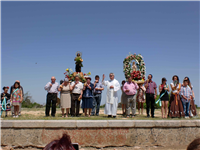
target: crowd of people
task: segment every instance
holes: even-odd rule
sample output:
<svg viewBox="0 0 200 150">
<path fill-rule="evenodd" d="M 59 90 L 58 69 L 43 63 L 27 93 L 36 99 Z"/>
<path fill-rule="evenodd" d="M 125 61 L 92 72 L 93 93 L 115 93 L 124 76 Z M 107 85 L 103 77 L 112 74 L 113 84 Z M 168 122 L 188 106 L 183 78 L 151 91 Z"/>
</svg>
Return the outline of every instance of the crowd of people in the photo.
<svg viewBox="0 0 200 150">
<path fill-rule="evenodd" d="M 97 74 L 93 83 L 91 81 L 91 77 L 86 77 L 86 83 L 80 83 L 78 74 L 75 78 L 75 81 L 71 83 L 66 77 L 64 80 L 64 82 L 59 85 L 56 81 L 55 77 L 52 77 L 50 82 L 46 84 L 45 89 L 47 91 L 46 114 L 47 118 L 49 116 L 50 106 L 52 105 L 51 117 L 55 117 L 57 96 L 60 91 L 60 104 L 62 112 L 62 117 L 68 117 L 70 111 L 71 117 L 80 117 L 80 106 L 81 106 L 86 117 L 95 116 L 93 115 L 99 116 L 99 111 L 101 102 L 102 92 L 106 86 L 107 89 L 106 100 L 104 111 L 104 113 L 110 117 L 116 118 L 117 114 L 118 100 L 118 91 L 120 90 L 120 86 L 119 82 L 115 79 L 115 75 L 111 72 L 109 75 L 110 80 L 105 81 L 105 74 L 100 82 L 100 78 Z M 179 82 L 179 78 L 176 74 L 172 78 L 172 82 L 169 87 L 166 83 L 166 78 L 162 78 L 161 84 L 159 86 L 159 92 L 160 94 L 159 99 L 162 105 L 161 108 L 162 118 L 172 117 L 170 118 L 179 117 L 183 117 L 188 118 L 197 115 L 195 106 L 194 101 L 194 96 L 193 87 L 188 77 L 185 77 L 182 84 Z M 138 108 L 138 113 L 143 115 L 144 103 L 146 103 L 146 116 L 154 118 L 155 104 L 155 100 L 158 94 L 157 89 L 156 83 L 152 79 L 153 77 L 150 73 L 147 80 L 143 83 L 138 83 L 134 81 L 130 75 L 127 81 L 123 80 L 121 88 L 122 92 L 121 99 L 122 110 L 123 116 L 128 118 L 136 116 L 136 105 Z M 65 112 L 66 109 L 66 115 L 64 116 Z M 171 88 L 171 94 L 170 91 L 170 86 Z"/>
<path fill-rule="evenodd" d="M 115 79 L 115 75 L 111 72 L 109 75 L 110 80 L 105 81 L 105 74 L 100 82 L 100 78 L 97 74 L 93 83 L 91 81 L 91 77 L 87 76 L 86 79 L 86 83 L 79 82 L 79 76 L 77 75 L 74 82 L 70 82 L 67 77 L 60 84 L 56 82 L 56 78 L 54 77 L 51 78 L 51 82 L 48 82 L 44 88 L 47 92 L 46 107 L 45 114 L 47 118 L 50 114 L 50 107 L 52 107 L 51 112 L 51 116 L 55 117 L 56 112 L 56 108 L 57 98 L 60 91 L 60 105 L 62 113 L 62 117 L 69 117 L 69 113 L 73 117 L 80 117 L 80 106 L 82 107 L 84 115 L 88 117 L 96 115 L 99 116 L 102 93 L 105 87 L 107 88 L 106 101 L 104 112 L 109 117 L 116 118 L 117 114 L 118 100 L 118 91 L 120 90 L 120 86 L 119 82 Z M 172 76 L 172 83 L 169 85 L 166 84 L 166 78 L 162 78 L 161 83 L 158 88 L 160 95 L 159 99 L 162 105 L 161 108 L 162 118 L 172 117 L 170 118 L 179 117 L 183 117 L 188 118 L 197 115 L 195 103 L 195 98 L 192 85 L 189 78 L 185 77 L 182 84 L 181 84 L 177 75 Z M 158 93 L 156 83 L 152 79 L 153 77 L 150 73 L 147 80 L 143 83 L 138 83 L 134 81 L 131 76 L 126 80 L 128 81 L 122 80 L 121 92 L 122 90 L 121 99 L 122 113 L 125 118 L 134 117 L 136 114 L 136 107 L 138 107 L 138 113 L 143 115 L 144 103 L 146 103 L 146 116 L 154 118 L 155 102 Z M 5 99 L 7 103 L 9 99 L 12 105 L 11 110 L 13 117 L 16 118 L 21 114 L 21 104 L 23 100 L 23 88 L 20 84 L 20 80 L 16 80 L 14 84 L 10 88 L 10 93 L 8 93 L 9 87 L 3 87 L 4 92 L 1 95 L 1 102 Z M 171 86 L 171 92 L 169 91 Z M 7 117 L 7 111 L 6 114 Z"/>
</svg>

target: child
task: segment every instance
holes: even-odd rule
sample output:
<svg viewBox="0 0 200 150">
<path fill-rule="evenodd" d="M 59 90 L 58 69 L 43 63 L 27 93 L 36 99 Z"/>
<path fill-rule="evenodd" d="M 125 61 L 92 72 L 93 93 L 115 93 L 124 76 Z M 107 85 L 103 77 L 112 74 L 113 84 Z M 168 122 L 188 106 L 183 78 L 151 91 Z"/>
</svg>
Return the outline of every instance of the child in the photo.
<svg viewBox="0 0 200 150">
<path fill-rule="evenodd" d="M 138 109 L 139 115 L 140 113 L 140 103 L 141 105 L 141 113 L 143 116 L 143 103 L 145 103 L 145 94 L 146 88 L 142 85 L 144 84 L 139 84 L 138 94 L 137 95 Z"/>
<path fill-rule="evenodd" d="M 189 118 L 189 111 L 190 101 L 192 98 L 192 91 L 190 87 L 188 85 L 188 80 L 184 80 L 183 82 L 183 86 L 181 88 L 181 93 L 182 99 L 183 107 L 185 114 L 185 118 Z"/>
<path fill-rule="evenodd" d="M 14 114 L 13 118 L 18 118 L 19 112 L 19 105 L 22 101 L 23 97 L 22 99 L 22 91 L 20 87 L 20 83 L 19 82 L 15 82 L 14 87 L 13 91 L 12 89 L 11 98 L 11 102 L 14 107 Z"/>
<path fill-rule="evenodd" d="M 5 102 L 7 105 L 7 103 L 10 98 L 10 94 L 8 92 L 9 87 L 7 86 L 8 87 L 3 87 L 4 92 L 2 93 L 1 94 L 1 105 L 5 97 L 6 100 Z M 7 117 L 7 111 L 5 110 L 6 114 L 5 117 Z M 6 109 L 8 109 L 3 107 L 5 106 L 1 106 L 5 109 Z M 2 109 L 2 108 L 1 107 L 1 109 Z"/>
</svg>

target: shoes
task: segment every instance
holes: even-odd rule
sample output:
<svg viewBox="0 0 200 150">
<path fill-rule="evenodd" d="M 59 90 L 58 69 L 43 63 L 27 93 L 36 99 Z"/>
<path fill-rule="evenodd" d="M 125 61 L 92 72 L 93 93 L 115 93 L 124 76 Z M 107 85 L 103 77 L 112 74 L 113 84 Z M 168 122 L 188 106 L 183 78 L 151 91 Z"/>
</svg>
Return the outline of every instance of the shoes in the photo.
<svg viewBox="0 0 200 150">
<path fill-rule="evenodd" d="M 96 116 L 93 114 L 91 114 L 91 116 Z"/>
<path fill-rule="evenodd" d="M 99 116 L 99 114 L 96 114 L 96 116 Z"/>
<path fill-rule="evenodd" d="M 108 118 L 111 118 L 113 116 L 109 115 L 108 114 Z"/>
<path fill-rule="evenodd" d="M 21 116 L 21 115 L 20 111 L 18 115 Z"/>
<path fill-rule="evenodd" d="M 71 117 L 74 117 L 74 115 L 71 115 Z"/>
<path fill-rule="evenodd" d="M 153 118 L 154 118 L 154 116 L 150 116 Z"/>
<path fill-rule="evenodd" d="M 13 118 L 16 118 L 16 116 L 13 116 Z"/>
<path fill-rule="evenodd" d="M 76 115 L 76 117 L 80 117 L 80 115 Z"/>
<path fill-rule="evenodd" d="M 51 115 L 51 117 L 55 117 L 55 115 Z"/>
<path fill-rule="evenodd" d="M 44 116 L 47 117 L 49 117 L 49 115 Z"/>
<path fill-rule="evenodd" d="M 17 118 L 18 118 L 18 114 L 17 116 L 14 117 Z"/>
<path fill-rule="evenodd" d="M 148 118 L 151 116 L 147 115 L 147 119 Z"/>
<path fill-rule="evenodd" d="M 116 116 L 113 116 L 113 118 L 116 118 Z"/>
</svg>

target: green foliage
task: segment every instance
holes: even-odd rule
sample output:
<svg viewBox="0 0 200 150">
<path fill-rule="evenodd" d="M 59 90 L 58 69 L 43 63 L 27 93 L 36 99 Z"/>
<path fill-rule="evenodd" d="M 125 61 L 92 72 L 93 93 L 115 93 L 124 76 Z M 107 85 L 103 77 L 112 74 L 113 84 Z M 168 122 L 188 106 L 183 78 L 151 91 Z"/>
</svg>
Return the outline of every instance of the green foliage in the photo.
<svg viewBox="0 0 200 150">
<path fill-rule="evenodd" d="M 25 108 L 39 108 L 43 107 L 43 106 L 37 103 L 32 100 L 32 95 L 31 97 L 29 92 L 27 92 L 24 94 L 24 98 L 22 103 L 22 107 Z"/>
</svg>

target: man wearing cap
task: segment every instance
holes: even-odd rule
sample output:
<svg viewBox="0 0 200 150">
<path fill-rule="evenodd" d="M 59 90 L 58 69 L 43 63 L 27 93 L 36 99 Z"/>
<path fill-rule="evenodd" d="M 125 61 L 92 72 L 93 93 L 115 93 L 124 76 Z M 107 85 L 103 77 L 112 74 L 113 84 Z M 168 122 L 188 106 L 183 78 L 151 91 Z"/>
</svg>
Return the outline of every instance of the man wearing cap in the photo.
<svg viewBox="0 0 200 150">
<path fill-rule="evenodd" d="M 14 85 L 17 81 L 19 84 L 21 83 L 19 82 L 21 81 L 17 80 L 15 82 L 10 88 L 10 95 L 11 95 L 14 88 Z M 19 117 L 21 114 L 21 107 L 22 103 L 20 103 L 19 106 Z M 13 116 L 14 114 L 14 107 L 12 105 L 11 110 Z M 23 87 L 20 85 L 20 87 L 22 91 L 23 96 L 22 97 L 23 99 L 24 95 Z"/>
<path fill-rule="evenodd" d="M 46 107 L 45 113 L 47 118 L 49 116 L 50 108 L 50 107 L 52 103 L 52 107 L 51 116 L 54 117 L 55 117 L 56 111 L 56 105 L 57 99 L 57 95 L 60 90 L 59 85 L 56 81 L 55 83 L 56 79 L 53 75 L 51 78 L 51 82 L 48 82 L 44 88 L 47 92 Z"/>
<path fill-rule="evenodd" d="M 71 112 L 70 112 L 72 117 L 76 116 L 79 117 L 80 101 L 82 99 L 83 89 L 83 84 L 79 81 L 79 77 L 77 74 L 75 77 L 75 81 L 71 83 L 72 88 L 72 92 L 71 105 Z M 76 112 L 75 114 L 75 110 L 76 108 Z"/>
</svg>

